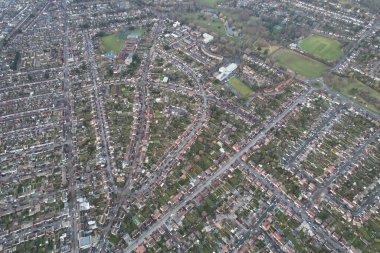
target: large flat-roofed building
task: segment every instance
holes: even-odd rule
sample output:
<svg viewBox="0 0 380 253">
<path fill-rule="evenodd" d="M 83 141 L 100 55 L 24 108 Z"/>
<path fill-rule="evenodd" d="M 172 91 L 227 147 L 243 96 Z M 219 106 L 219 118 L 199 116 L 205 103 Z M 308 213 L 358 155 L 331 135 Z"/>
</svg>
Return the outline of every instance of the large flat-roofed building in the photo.
<svg viewBox="0 0 380 253">
<path fill-rule="evenodd" d="M 80 249 L 83 249 L 81 250 L 87 249 L 91 247 L 91 236 L 87 236 L 85 237 L 81 237 L 79 240 L 79 245 Z"/>
<path fill-rule="evenodd" d="M 228 65 L 229 66 L 219 68 L 219 72 L 217 72 L 213 75 L 220 81 L 222 81 L 226 79 L 230 74 L 236 70 L 238 66 L 237 65 L 236 63 L 232 63 Z"/>
<path fill-rule="evenodd" d="M 212 35 L 205 33 L 203 35 L 203 41 L 206 45 L 207 44 L 213 40 L 214 38 Z"/>
</svg>

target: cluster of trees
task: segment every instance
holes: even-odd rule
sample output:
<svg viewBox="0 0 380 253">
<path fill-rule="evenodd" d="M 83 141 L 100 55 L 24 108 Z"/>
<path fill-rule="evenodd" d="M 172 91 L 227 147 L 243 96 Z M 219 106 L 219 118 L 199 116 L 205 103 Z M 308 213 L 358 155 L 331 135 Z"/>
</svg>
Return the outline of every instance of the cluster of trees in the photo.
<svg viewBox="0 0 380 253">
<path fill-rule="evenodd" d="M 379 14 L 380 12 L 380 1 L 378 0 L 361 0 L 360 3 L 363 6 L 368 8 L 371 12 Z"/>
<path fill-rule="evenodd" d="M 141 62 L 141 61 L 140 57 L 136 54 L 134 54 L 132 58 L 132 63 L 131 63 L 127 72 L 128 74 L 133 75 L 134 75 L 134 74 L 139 66 L 140 66 Z"/>
<path fill-rule="evenodd" d="M 16 69 L 17 71 L 18 63 L 19 62 L 21 57 L 21 54 L 18 50 L 15 55 L 14 59 L 10 66 L 11 69 L 15 71 Z"/>
</svg>

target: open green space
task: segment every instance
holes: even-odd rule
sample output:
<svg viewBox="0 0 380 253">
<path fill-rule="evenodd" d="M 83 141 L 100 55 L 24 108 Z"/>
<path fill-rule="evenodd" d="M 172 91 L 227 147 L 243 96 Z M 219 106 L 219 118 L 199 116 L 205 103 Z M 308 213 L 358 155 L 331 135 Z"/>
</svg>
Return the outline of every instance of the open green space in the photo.
<svg viewBox="0 0 380 253">
<path fill-rule="evenodd" d="M 129 35 L 135 35 L 142 36 L 144 33 L 144 29 L 140 28 L 138 28 L 136 29 L 123 31 L 119 33 L 119 38 L 123 40 L 126 40 Z"/>
<path fill-rule="evenodd" d="M 119 31 L 112 33 L 106 34 L 101 38 L 103 47 L 105 52 L 111 52 L 115 54 L 116 54 L 120 53 L 124 46 L 125 40 L 126 40 L 128 35 L 140 35 L 140 36 L 144 33 L 144 29 L 136 29 L 132 30 L 124 31 Z"/>
<path fill-rule="evenodd" d="M 238 38 L 229 36 L 227 35 L 224 23 L 219 19 L 212 19 L 204 16 L 199 12 L 197 13 L 187 13 L 183 15 L 181 15 L 181 19 L 185 20 L 187 23 L 195 25 L 201 28 L 202 28 L 206 29 L 208 33 L 215 34 L 220 37 L 228 40 L 234 44 L 237 45 L 241 42 Z"/>
<path fill-rule="evenodd" d="M 225 28 L 223 23 L 218 19 L 211 19 L 203 17 L 200 13 L 188 13 L 184 15 L 183 14 L 183 18 L 187 20 L 188 22 L 204 28 L 209 30 L 212 32 L 214 32 L 220 36 L 226 36 Z"/>
<path fill-rule="evenodd" d="M 204 4 L 211 5 L 215 5 L 221 3 L 225 2 L 223 1 L 225 0 L 198 0 L 199 3 Z"/>
<path fill-rule="evenodd" d="M 380 113 L 380 93 L 370 87 L 359 81 L 355 79 L 344 78 L 334 75 L 330 75 L 326 80 L 327 84 L 331 86 L 335 90 L 345 96 L 353 100 L 367 108 L 377 113 Z"/>
<path fill-rule="evenodd" d="M 273 54 L 272 57 L 277 63 L 284 67 L 292 70 L 296 73 L 307 78 L 315 78 L 320 76 L 324 73 L 327 68 L 328 67 L 324 64 L 303 55 L 288 49 L 280 49 Z"/>
<path fill-rule="evenodd" d="M 315 56 L 327 61 L 334 61 L 338 59 L 341 55 L 342 51 L 341 50 L 341 44 L 339 41 L 325 37 L 317 35 L 311 35 L 302 41 L 300 45 L 303 50 Z"/>
<path fill-rule="evenodd" d="M 112 52 L 116 54 L 120 52 L 122 49 L 124 45 L 124 40 L 121 40 L 117 34 L 118 33 L 114 33 L 112 34 L 107 35 L 103 37 L 102 36 L 102 41 L 105 52 Z"/>
<path fill-rule="evenodd" d="M 269 43 L 265 40 L 261 38 L 255 41 L 252 46 L 253 50 L 257 51 L 258 52 L 264 56 L 269 56 L 275 52 L 276 50 L 280 49 L 280 46 L 275 44 L 271 44 Z"/>
<path fill-rule="evenodd" d="M 121 239 L 121 238 L 112 234 L 111 233 L 109 239 L 113 244 L 117 245 Z"/>
<path fill-rule="evenodd" d="M 229 81 L 229 85 L 231 86 L 244 97 L 248 97 L 252 94 L 252 90 L 243 82 L 239 79 L 235 77 L 232 77 Z"/>
</svg>

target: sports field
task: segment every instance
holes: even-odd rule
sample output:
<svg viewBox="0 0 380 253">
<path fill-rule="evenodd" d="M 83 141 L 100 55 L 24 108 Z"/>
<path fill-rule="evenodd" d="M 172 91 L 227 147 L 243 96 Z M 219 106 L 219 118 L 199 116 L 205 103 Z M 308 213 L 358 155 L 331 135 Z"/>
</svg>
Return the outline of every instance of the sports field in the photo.
<svg viewBox="0 0 380 253">
<path fill-rule="evenodd" d="M 327 61 L 334 61 L 338 59 L 341 55 L 342 51 L 341 48 L 342 46 L 340 42 L 336 40 L 321 36 L 317 35 L 311 35 L 302 41 L 300 45 L 303 50 L 315 56 Z"/>
<path fill-rule="evenodd" d="M 252 93 L 253 91 L 243 82 L 237 78 L 236 77 L 232 77 L 229 81 L 229 85 L 233 87 L 236 91 L 244 97 L 249 97 Z"/>
<path fill-rule="evenodd" d="M 117 33 L 113 33 L 102 37 L 102 42 L 105 52 L 111 52 L 115 54 L 118 54 L 123 48 L 124 44 L 124 40 L 120 39 L 118 34 Z"/>
<path fill-rule="evenodd" d="M 315 78 L 320 76 L 324 73 L 327 68 L 328 67 L 324 64 L 298 53 L 291 50 L 285 49 L 280 49 L 273 54 L 272 57 L 277 63 L 284 67 L 292 70 L 296 73 L 307 78 Z"/>
<path fill-rule="evenodd" d="M 128 35 L 141 35 L 145 32 L 144 31 L 143 29 L 134 29 L 136 30 L 113 32 L 115 33 L 107 34 L 106 35 L 102 37 L 102 44 L 105 52 L 111 52 L 115 54 L 118 54 L 123 49 L 125 40 L 126 40 Z"/>
</svg>

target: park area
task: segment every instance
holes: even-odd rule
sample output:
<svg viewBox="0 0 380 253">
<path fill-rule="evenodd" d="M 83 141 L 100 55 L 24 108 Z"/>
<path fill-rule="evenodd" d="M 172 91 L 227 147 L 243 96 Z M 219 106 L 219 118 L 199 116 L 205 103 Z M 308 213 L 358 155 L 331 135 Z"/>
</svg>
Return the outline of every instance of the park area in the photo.
<svg viewBox="0 0 380 253">
<path fill-rule="evenodd" d="M 229 81 L 229 85 L 235 90 L 242 96 L 245 97 L 249 97 L 252 93 L 253 91 L 243 82 L 239 79 L 235 77 L 232 77 Z"/>
<path fill-rule="evenodd" d="M 203 16 L 199 13 L 188 13 L 182 16 L 187 22 L 192 23 L 198 26 L 206 29 L 217 34 L 222 37 L 226 36 L 225 27 L 223 23 L 218 19 L 215 19 L 207 18 Z"/>
<path fill-rule="evenodd" d="M 275 60 L 276 63 L 295 72 L 295 73 L 307 78 L 315 78 L 320 77 L 324 73 L 327 68 L 328 67 L 324 64 L 303 55 L 288 49 L 280 49 L 274 53 L 271 57 Z"/>
<path fill-rule="evenodd" d="M 218 37 L 223 38 L 227 40 L 236 45 L 237 45 L 241 42 L 240 41 L 237 37 L 233 36 L 228 36 L 226 31 L 226 27 L 224 23 L 218 18 L 212 18 L 202 14 L 203 13 L 200 12 L 196 13 L 189 13 L 183 14 L 180 18 L 191 26 L 194 25 L 204 29 L 209 33 L 213 35 L 217 35 Z"/>
<path fill-rule="evenodd" d="M 201 4 L 214 5 L 219 4 L 224 2 L 224 0 L 199 0 L 197 1 Z"/>
<path fill-rule="evenodd" d="M 355 101 L 365 107 L 377 113 L 380 113 L 380 93 L 370 87 L 359 81 L 355 79 L 344 78 L 335 75 L 331 75 L 326 78 L 326 83 L 335 90 L 340 93 L 344 96 L 349 98 Z"/>
<path fill-rule="evenodd" d="M 321 36 L 317 35 L 311 35 L 302 41 L 300 45 L 302 49 L 302 50 L 322 59 L 328 61 L 336 61 L 340 57 L 342 52 L 341 48 L 342 46 L 340 42 L 336 40 Z"/>
<path fill-rule="evenodd" d="M 117 54 L 120 53 L 124 46 L 124 44 L 126 40 L 129 35 L 137 35 L 141 36 L 144 32 L 144 30 L 142 29 L 133 29 L 135 30 L 119 31 L 107 34 L 101 37 L 103 50 L 104 52 L 109 53 Z"/>
</svg>

